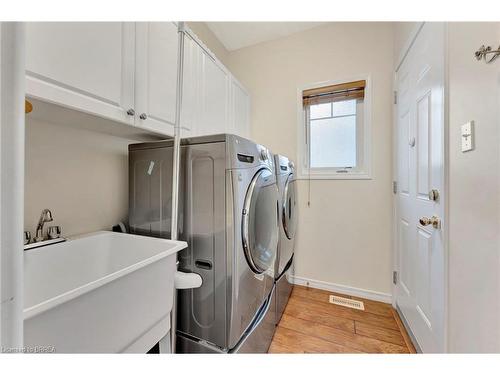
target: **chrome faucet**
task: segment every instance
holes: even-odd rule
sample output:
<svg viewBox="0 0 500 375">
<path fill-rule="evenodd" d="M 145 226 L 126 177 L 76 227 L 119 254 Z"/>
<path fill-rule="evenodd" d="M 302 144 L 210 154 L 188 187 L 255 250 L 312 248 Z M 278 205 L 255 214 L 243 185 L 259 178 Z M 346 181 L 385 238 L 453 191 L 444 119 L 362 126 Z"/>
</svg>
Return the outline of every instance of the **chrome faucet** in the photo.
<svg viewBox="0 0 500 375">
<path fill-rule="evenodd" d="M 39 221 L 37 226 L 35 239 L 34 240 L 35 242 L 39 242 L 44 240 L 43 229 L 45 223 L 53 221 L 53 217 L 51 211 L 48 209 L 43 209 L 41 213 Z"/>
</svg>

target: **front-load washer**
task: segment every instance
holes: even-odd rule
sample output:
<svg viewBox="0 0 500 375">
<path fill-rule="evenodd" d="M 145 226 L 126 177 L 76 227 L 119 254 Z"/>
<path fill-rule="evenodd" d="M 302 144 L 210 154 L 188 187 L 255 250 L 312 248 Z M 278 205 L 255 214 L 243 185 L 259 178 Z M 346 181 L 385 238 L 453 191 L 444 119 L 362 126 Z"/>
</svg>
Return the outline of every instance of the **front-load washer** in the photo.
<svg viewBox="0 0 500 375">
<path fill-rule="evenodd" d="M 202 286 L 195 289 L 179 290 L 177 296 L 177 351 L 182 353 L 239 352 L 267 352 L 274 332 L 274 271 L 279 232 L 279 200 L 273 158 L 266 148 L 243 138 L 225 134 L 221 135 L 185 139 L 181 141 L 181 158 L 179 206 L 179 239 L 187 241 L 189 247 L 178 254 L 179 271 L 198 273 L 202 279 Z M 130 228 L 133 233 L 165 237 L 170 237 L 171 191 L 173 141 L 168 141 L 129 145 L 130 179 Z"/>
<path fill-rule="evenodd" d="M 291 278 L 294 271 L 294 260 L 295 238 L 298 216 L 297 207 L 298 209 L 296 182 L 296 178 L 294 164 L 287 157 L 280 155 L 274 155 L 275 167 L 276 172 L 278 189 L 280 198 L 280 208 L 279 212 L 280 230 L 279 243 L 275 269 L 276 296 L 275 313 L 276 323 L 280 320 L 290 296 L 293 286 Z"/>
</svg>

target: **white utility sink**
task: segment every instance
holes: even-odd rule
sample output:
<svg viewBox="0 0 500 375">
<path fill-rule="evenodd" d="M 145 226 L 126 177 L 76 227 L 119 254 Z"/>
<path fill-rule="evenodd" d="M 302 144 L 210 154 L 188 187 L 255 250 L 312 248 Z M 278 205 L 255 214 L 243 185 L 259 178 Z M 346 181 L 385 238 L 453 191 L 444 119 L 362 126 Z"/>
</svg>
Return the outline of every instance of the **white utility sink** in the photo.
<svg viewBox="0 0 500 375">
<path fill-rule="evenodd" d="M 48 351 L 78 353 L 145 352 L 170 331 L 170 316 L 173 300 L 176 253 L 188 246 L 185 242 L 110 232 L 96 232 L 57 244 L 26 251 L 24 255 L 24 345 L 31 348 L 38 347 Z"/>
</svg>

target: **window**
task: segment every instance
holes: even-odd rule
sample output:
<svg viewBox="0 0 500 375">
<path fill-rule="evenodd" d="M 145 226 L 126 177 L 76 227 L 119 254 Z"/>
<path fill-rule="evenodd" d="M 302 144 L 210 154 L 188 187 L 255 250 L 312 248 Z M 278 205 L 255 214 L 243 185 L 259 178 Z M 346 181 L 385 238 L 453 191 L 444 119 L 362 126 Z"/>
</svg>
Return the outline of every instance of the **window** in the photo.
<svg viewBox="0 0 500 375">
<path fill-rule="evenodd" d="M 299 133 L 301 142 L 299 159 L 302 167 L 299 171 L 299 177 L 328 179 L 343 178 L 369 178 L 368 147 L 368 123 L 366 114 L 368 106 L 368 88 L 366 79 L 356 81 L 326 85 L 300 90 L 300 110 Z"/>
</svg>

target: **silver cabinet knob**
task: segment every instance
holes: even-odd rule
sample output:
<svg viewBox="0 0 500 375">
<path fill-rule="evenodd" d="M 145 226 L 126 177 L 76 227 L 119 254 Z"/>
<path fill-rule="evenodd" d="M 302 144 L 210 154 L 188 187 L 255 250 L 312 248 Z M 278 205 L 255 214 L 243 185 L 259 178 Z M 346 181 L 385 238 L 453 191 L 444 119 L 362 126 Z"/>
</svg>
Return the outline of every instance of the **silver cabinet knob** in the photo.
<svg viewBox="0 0 500 375">
<path fill-rule="evenodd" d="M 141 120 L 145 120 L 147 119 L 147 115 L 146 113 L 142 113 L 139 117 Z"/>
<path fill-rule="evenodd" d="M 131 108 L 129 109 L 128 109 L 126 113 L 128 114 L 126 115 L 133 116 L 135 115 L 135 110 Z"/>
</svg>

